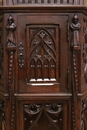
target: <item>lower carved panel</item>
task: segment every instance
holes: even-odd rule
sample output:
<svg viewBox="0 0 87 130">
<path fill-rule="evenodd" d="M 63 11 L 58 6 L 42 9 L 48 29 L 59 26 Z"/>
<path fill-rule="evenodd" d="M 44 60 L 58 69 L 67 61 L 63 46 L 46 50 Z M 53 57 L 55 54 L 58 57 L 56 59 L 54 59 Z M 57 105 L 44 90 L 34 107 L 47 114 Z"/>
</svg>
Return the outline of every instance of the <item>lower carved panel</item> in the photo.
<svg viewBox="0 0 87 130">
<path fill-rule="evenodd" d="M 24 130 L 63 130 L 63 106 L 62 104 L 54 103 L 52 104 L 28 104 L 24 105 Z"/>
</svg>

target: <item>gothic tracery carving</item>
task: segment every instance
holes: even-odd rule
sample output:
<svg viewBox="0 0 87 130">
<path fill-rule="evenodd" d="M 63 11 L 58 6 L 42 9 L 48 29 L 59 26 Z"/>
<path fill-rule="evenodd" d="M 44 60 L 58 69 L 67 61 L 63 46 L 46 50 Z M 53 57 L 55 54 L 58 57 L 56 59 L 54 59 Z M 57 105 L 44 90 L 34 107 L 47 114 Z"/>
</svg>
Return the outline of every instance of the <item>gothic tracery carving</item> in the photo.
<svg viewBox="0 0 87 130">
<path fill-rule="evenodd" d="M 52 36 L 52 34 L 45 28 L 39 28 L 34 34 L 34 35 L 30 42 L 31 43 L 30 48 L 30 73 L 32 74 L 30 78 L 30 80 L 31 82 L 33 78 L 33 81 L 42 80 L 42 81 L 45 80 L 56 80 L 56 56 L 55 41 L 54 36 Z"/>
<path fill-rule="evenodd" d="M 28 128 L 29 130 L 34 127 L 38 127 L 38 124 L 41 118 L 42 118 L 43 113 L 44 111 L 44 114 L 49 122 L 49 125 L 46 125 L 50 127 L 51 126 L 52 127 L 53 126 L 56 130 L 60 130 L 59 122 L 61 122 L 63 117 L 59 117 L 59 115 L 62 111 L 63 109 L 63 105 L 62 104 L 55 103 L 51 104 L 42 104 L 44 105 L 40 104 L 30 104 L 24 105 L 24 109 L 25 115 L 24 117 L 25 123 L 27 119 L 29 121 Z M 26 115 L 27 113 L 28 117 Z M 29 120 L 28 118 L 29 116 Z"/>
</svg>

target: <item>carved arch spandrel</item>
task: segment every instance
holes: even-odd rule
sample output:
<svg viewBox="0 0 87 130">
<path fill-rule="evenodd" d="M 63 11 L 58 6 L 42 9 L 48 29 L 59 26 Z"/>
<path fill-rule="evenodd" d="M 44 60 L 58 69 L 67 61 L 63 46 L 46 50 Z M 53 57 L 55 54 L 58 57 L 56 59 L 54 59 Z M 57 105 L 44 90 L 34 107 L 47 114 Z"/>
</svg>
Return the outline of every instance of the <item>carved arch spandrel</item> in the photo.
<svg viewBox="0 0 87 130">
<path fill-rule="evenodd" d="M 27 32 L 29 33 L 27 39 L 28 37 L 29 41 L 27 44 L 29 44 L 28 46 L 27 53 L 27 57 L 28 61 L 27 59 L 28 69 L 27 69 L 28 71 L 27 76 L 28 82 L 32 82 L 33 81 L 38 82 L 38 81 L 42 82 L 47 81 L 54 81 L 58 82 L 59 78 L 59 41 L 58 36 L 59 38 L 59 33 L 58 26 L 42 25 L 43 26 L 38 25 L 40 26 L 37 25 L 37 27 L 32 26 L 28 27 L 28 31 Z M 29 78 L 29 74 L 31 74 L 30 76 Z M 57 31 L 57 35 L 56 33 Z"/>
<path fill-rule="evenodd" d="M 42 104 L 26 104 L 23 106 L 24 112 L 24 130 L 28 129 L 27 130 L 41 129 L 41 127 L 43 127 L 42 129 L 46 128 L 46 129 L 50 130 L 54 129 L 55 130 L 60 130 L 60 129 L 62 130 L 63 128 L 63 104 L 54 103 L 50 104 L 52 103 L 45 104 L 46 103 Z M 44 128 L 43 126 L 44 124 Z"/>
</svg>

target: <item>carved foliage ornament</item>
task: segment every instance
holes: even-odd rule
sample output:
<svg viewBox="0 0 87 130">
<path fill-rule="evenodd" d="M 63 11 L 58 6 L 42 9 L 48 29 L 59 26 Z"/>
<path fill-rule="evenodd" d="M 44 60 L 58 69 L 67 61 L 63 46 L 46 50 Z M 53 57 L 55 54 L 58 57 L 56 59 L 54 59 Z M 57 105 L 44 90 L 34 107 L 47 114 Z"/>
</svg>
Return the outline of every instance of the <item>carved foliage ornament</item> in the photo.
<svg viewBox="0 0 87 130">
<path fill-rule="evenodd" d="M 24 117 L 25 123 L 26 126 L 26 122 L 28 119 L 28 128 L 27 126 L 28 130 L 29 130 L 34 127 L 38 128 L 39 126 L 38 127 L 40 120 L 41 122 L 41 118 L 43 118 L 43 114 L 44 112 L 45 119 L 46 121 L 46 117 L 49 122 L 49 126 L 47 123 L 47 126 L 52 127 L 54 127 L 56 130 L 60 130 L 60 126 L 59 123 L 62 122 L 62 118 L 64 117 L 58 115 L 61 113 L 63 109 L 63 105 L 61 104 L 55 103 L 51 104 L 42 104 L 44 105 L 40 104 L 30 104 L 24 105 L 24 109 L 25 115 Z"/>
</svg>

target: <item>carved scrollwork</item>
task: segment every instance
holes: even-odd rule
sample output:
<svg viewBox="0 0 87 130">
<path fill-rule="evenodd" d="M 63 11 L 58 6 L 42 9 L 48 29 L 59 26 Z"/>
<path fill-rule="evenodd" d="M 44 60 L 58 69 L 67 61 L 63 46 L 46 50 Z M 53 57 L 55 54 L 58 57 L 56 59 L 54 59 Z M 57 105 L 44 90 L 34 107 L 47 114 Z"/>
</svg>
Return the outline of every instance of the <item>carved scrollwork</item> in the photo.
<svg viewBox="0 0 87 130">
<path fill-rule="evenodd" d="M 8 30 L 7 36 L 7 40 L 6 47 L 7 45 L 7 50 L 15 50 L 16 48 L 16 40 L 15 42 L 16 38 L 15 40 L 15 34 L 16 26 L 14 22 L 14 20 L 11 15 L 10 15 L 8 19 L 8 21 L 6 26 L 7 32 Z"/>
<path fill-rule="evenodd" d="M 57 130 L 60 130 L 60 127 L 59 122 L 63 121 L 62 120 L 62 116 L 60 119 L 59 115 L 62 111 L 63 109 L 63 105 L 62 104 L 55 103 L 51 104 L 42 104 L 44 105 L 40 104 L 30 104 L 24 105 L 25 118 L 24 116 L 25 123 L 27 120 L 29 121 L 28 129 L 31 130 L 31 128 L 36 127 L 38 127 L 40 120 L 43 116 L 43 112 L 45 116 L 49 122 L 49 127 L 53 127 L 52 126 Z M 28 114 L 28 117 L 25 115 Z M 29 120 L 27 119 L 29 118 Z"/>
</svg>

